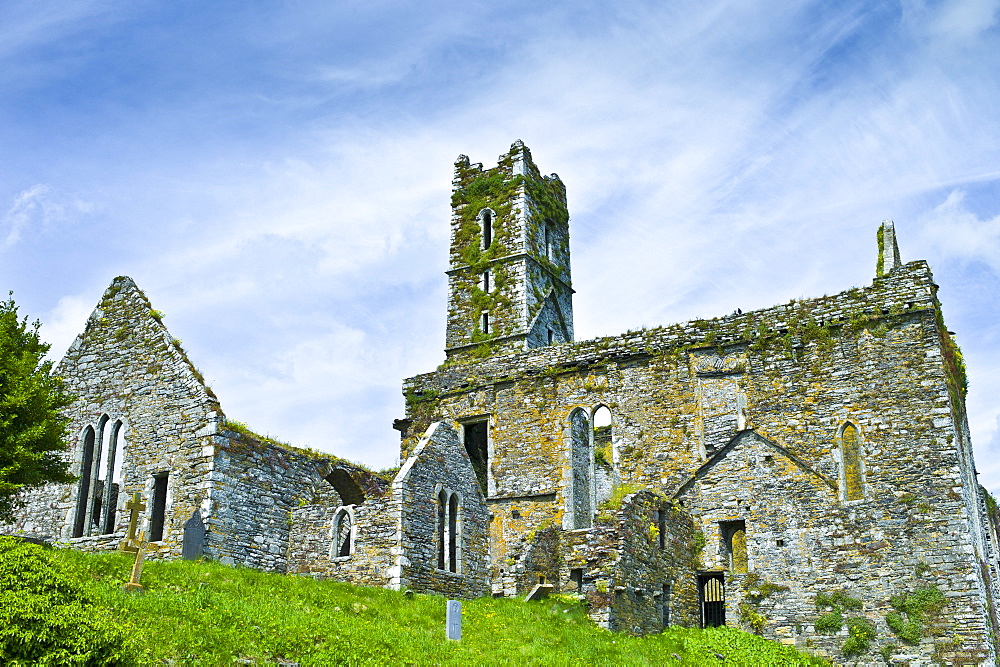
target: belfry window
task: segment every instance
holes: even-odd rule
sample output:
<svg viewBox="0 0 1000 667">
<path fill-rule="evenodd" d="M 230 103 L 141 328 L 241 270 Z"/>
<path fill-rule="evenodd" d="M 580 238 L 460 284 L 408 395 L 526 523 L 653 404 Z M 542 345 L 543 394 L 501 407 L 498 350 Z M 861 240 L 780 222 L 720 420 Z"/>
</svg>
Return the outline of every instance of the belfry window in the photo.
<svg viewBox="0 0 1000 667">
<path fill-rule="evenodd" d="M 481 313 L 481 319 L 480 326 L 482 334 L 489 334 L 490 330 L 490 316 L 488 312 L 485 311 Z"/>
<path fill-rule="evenodd" d="M 482 291 L 488 293 L 490 292 L 490 274 L 489 270 L 485 270 L 482 275 L 481 286 Z"/>
<path fill-rule="evenodd" d="M 493 212 L 489 209 L 484 209 L 480 214 L 480 222 L 482 230 L 482 246 L 484 250 L 489 248 L 491 246 L 493 238 Z"/>
<path fill-rule="evenodd" d="M 862 452 L 858 429 L 848 421 L 843 428 L 841 435 L 842 467 L 842 480 L 844 491 L 844 500 L 849 501 L 863 499 L 864 494 Z"/>
</svg>

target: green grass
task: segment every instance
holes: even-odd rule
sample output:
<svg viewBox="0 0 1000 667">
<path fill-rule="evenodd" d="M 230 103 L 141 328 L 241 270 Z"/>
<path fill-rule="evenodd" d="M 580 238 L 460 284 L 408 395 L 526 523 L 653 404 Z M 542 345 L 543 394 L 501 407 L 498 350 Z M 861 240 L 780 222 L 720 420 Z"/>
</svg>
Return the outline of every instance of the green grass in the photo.
<svg viewBox="0 0 1000 667">
<path fill-rule="evenodd" d="M 264 664 L 292 661 L 305 665 L 403 664 L 688 665 L 721 665 L 715 654 L 725 655 L 724 665 L 803 665 L 828 663 L 735 629 L 691 630 L 672 628 L 660 636 L 632 637 L 599 629 L 591 623 L 581 606 L 561 599 L 527 603 L 514 599 L 485 598 L 463 602 L 463 639 L 452 643 L 444 638 L 445 602 L 442 597 L 427 595 L 406 596 L 396 591 L 266 573 L 207 562 L 147 562 L 142 578 L 145 593 L 127 594 L 120 589 L 130 570 L 131 558 L 126 553 L 85 554 L 69 550 L 53 550 L 54 564 L 80 583 L 96 606 L 107 609 L 129 635 L 138 638 L 140 665 L 170 661 L 221 666 L 242 659 Z"/>
</svg>

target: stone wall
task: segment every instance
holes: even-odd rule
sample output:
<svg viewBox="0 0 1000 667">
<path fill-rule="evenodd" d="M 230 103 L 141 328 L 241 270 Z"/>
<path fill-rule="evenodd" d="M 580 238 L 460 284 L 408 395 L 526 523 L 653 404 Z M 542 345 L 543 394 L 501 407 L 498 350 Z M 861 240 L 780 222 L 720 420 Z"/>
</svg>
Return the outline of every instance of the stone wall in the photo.
<svg viewBox="0 0 1000 667">
<path fill-rule="evenodd" d="M 881 629 L 879 644 L 900 643 L 885 624 L 890 595 L 933 583 L 948 597 L 953 623 L 913 651 L 926 661 L 953 632 L 964 638 L 956 650 L 993 655 L 987 604 L 989 557 L 964 414 L 962 369 L 942 319 L 933 280 L 925 262 L 915 262 L 896 268 L 867 287 L 756 311 L 457 364 L 404 381 L 409 429 L 401 444 L 404 455 L 415 446 L 415 436 L 435 420 L 489 419 L 489 506 L 496 517 L 492 530 L 494 591 L 511 591 L 517 578 L 505 569 L 525 556 L 518 532 L 536 530 L 549 520 L 560 526 L 573 501 L 571 480 L 597 469 L 572 457 L 571 415 L 608 406 L 612 413 L 613 470 L 606 476 L 622 484 L 651 488 L 686 501 L 707 540 L 704 570 L 725 571 L 719 522 L 745 522 L 751 572 L 768 586 L 769 594 L 748 610 L 742 588 L 758 589 L 737 577 L 727 600 L 727 620 L 735 625 L 752 612 L 765 615 L 764 633 L 837 656 L 844 639 L 812 632 L 817 591 L 863 588 L 864 612 Z M 857 455 L 843 444 L 848 424 L 858 432 Z M 856 477 L 857 497 L 848 494 L 847 475 Z"/>
<path fill-rule="evenodd" d="M 28 495 L 29 504 L 18 524 L 6 529 L 50 540 L 57 539 L 84 549 L 116 548 L 118 539 L 95 537 L 107 530 L 121 538 L 128 520 L 125 504 L 134 491 L 151 500 L 156 476 L 167 475 L 163 539 L 152 544 L 150 557 L 179 557 L 184 521 L 202 507 L 206 494 L 205 481 L 214 464 L 212 454 L 204 451 L 217 424 L 223 417 L 218 403 L 177 341 L 165 328 L 158 313 L 130 278 L 120 277 L 115 279 L 55 371 L 65 379 L 68 391 L 78 398 L 66 411 L 71 420 L 68 457 L 73 463 L 72 472 L 104 483 L 89 485 L 87 497 L 80 502 L 81 484 L 53 485 Z M 111 527 L 96 519 L 98 514 L 107 517 L 107 496 L 98 492 L 109 488 L 117 474 L 101 465 L 101 431 L 106 433 L 110 442 L 114 423 L 122 423 L 118 436 L 121 447 L 117 454 L 120 482 L 111 504 L 115 511 Z M 92 465 L 83 467 L 88 428 L 94 431 Z M 138 529 L 149 532 L 153 509 L 148 501 Z M 87 521 L 77 522 L 78 510 L 85 510 Z M 95 511 L 95 497 L 101 496 L 102 511 Z M 72 537 L 82 527 L 83 537 Z"/>
<path fill-rule="evenodd" d="M 392 581 L 393 587 L 418 591 L 435 591 L 451 597 L 476 597 L 489 592 L 489 545 L 488 541 L 489 515 L 474 470 L 460 438 L 457 424 L 441 422 L 427 426 L 423 437 L 394 480 L 392 500 L 400 517 L 400 544 Z M 458 494 L 459 518 L 458 566 L 455 572 L 439 567 L 439 494 L 443 490 L 448 494 Z"/>
<path fill-rule="evenodd" d="M 389 586 L 395 559 L 393 552 L 398 543 L 398 515 L 388 497 L 366 499 L 364 504 L 346 506 L 329 502 L 305 505 L 292 510 L 290 516 L 290 529 L 287 552 L 287 571 L 291 573 L 317 575 L 361 585 Z M 336 548 L 333 532 L 335 519 L 339 510 L 349 511 L 353 521 L 353 548 L 348 556 L 340 556 Z"/>
<path fill-rule="evenodd" d="M 590 615 L 600 626 L 633 634 L 647 634 L 661 631 L 667 618 L 672 625 L 698 627 L 698 597 L 694 575 L 697 563 L 694 535 L 695 527 L 690 516 L 678 505 L 648 490 L 624 496 L 619 507 L 603 506 L 596 516 L 594 529 L 566 532 L 562 560 L 562 588 L 573 591 L 572 571 L 579 569 L 583 585 L 577 592 L 587 596 Z"/>
</svg>

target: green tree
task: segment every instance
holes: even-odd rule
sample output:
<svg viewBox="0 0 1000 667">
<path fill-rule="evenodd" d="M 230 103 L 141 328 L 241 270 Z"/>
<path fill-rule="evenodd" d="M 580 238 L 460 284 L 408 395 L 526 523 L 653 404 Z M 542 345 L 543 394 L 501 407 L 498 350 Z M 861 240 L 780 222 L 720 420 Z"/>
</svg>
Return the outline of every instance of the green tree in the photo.
<svg viewBox="0 0 1000 667">
<path fill-rule="evenodd" d="M 51 347 L 38 338 L 39 321 L 29 325 L 26 318 L 20 320 L 12 295 L 5 301 L 0 301 L 0 522 L 11 521 L 14 512 L 20 505 L 18 492 L 54 482 L 66 483 L 75 480 L 68 470 L 69 463 L 60 455 L 66 448 L 65 433 L 68 420 L 60 411 L 72 402 L 72 397 L 66 394 L 62 380 L 52 374 L 52 362 L 42 359 Z"/>
</svg>

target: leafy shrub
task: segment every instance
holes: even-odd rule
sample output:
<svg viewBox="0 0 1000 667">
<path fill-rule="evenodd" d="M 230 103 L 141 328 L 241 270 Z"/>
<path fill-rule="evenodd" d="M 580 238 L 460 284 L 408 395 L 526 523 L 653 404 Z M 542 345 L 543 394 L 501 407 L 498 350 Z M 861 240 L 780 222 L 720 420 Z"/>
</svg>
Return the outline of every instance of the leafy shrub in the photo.
<svg viewBox="0 0 1000 667">
<path fill-rule="evenodd" d="M 863 617 L 855 617 L 845 618 L 844 610 L 861 610 L 862 602 L 858 599 L 851 597 L 843 590 L 829 592 L 821 592 L 817 594 L 815 602 L 817 609 L 821 611 L 825 608 L 831 608 L 828 612 L 821 614 L 814 623 L 816 631 L 831 634 L 838 632 L 846 623 L 849 635 L 842 648 L 844 655 L 848 657 L 863 653 L 869 649 L 872 641 L 877 635 L 874 624 L 868 619 Z"/>
<path fill-rule="evenodd" d="M 822 633 L 833 634 L 839 631 L 843 626 L 844 620 L 842 612 L 835 610 L 834 611 L 823 614 L 818 617 L 814 624 L 815 630 Z"/>
<path fill-rule="evenodd" d="M 871 642 L 877 635 L 876 629 L 874 625 L 869 619 L 860 617 L 854 617 L 847 620 L 849 636 L 845 642 L 843 648 L 844 655 L 849 657 L 855 655 L 863 653 L 869 649 Z"/>
<path fill-rule="evenodd" d="M 108 612 L 91 604 L 82 586 L 55 565 L 52 556 L 44 547 L 3 536 L 0 540 L 0 663 L 18 665 L 82 663 L 91 664 L 130 664 L 134 661 L 128 653 L 126 634 L 116 626 Z"/>
<path fill-rule="evenodd" d="M 896 635 L 906 643 L 916 644 L 925 633 L 925 621 L 937 615 L 946 601 L 945 597 L 934 585 L 908 593 L 903 593 L 892 596 L 890 601 L 895 611 L 889 613 L 886 617 L 886 622 Z"/>
</svg>

